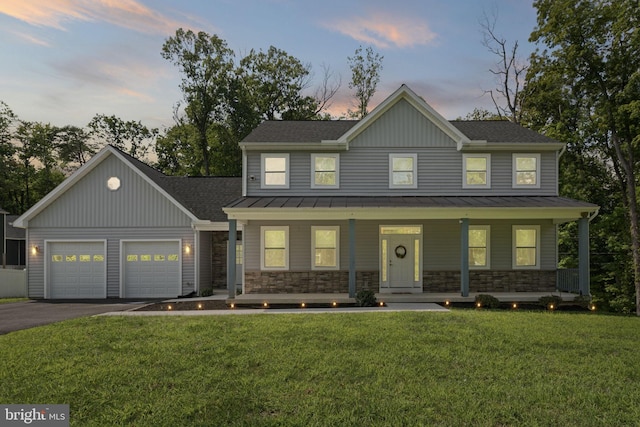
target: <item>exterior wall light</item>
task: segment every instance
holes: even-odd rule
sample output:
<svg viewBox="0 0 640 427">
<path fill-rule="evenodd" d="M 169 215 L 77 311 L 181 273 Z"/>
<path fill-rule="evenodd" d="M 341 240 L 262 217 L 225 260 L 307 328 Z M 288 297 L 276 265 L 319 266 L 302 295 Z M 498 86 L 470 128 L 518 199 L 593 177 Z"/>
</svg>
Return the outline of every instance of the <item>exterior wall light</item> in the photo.
<svg viewBox="0 0 640 427">
<path fill-rule="evenodd" d="M 34 256 L 40 253 L 40 249 L 37 245 L 33 245 L 31 249 L 31 252 Z"/>
<path fill-rule="evenodd" d="M 184 250 L 185 254 L 189 255 L 191 252 L 191 246 L 188 244 L 187 243 L 184 247 Z"/>
</svg>

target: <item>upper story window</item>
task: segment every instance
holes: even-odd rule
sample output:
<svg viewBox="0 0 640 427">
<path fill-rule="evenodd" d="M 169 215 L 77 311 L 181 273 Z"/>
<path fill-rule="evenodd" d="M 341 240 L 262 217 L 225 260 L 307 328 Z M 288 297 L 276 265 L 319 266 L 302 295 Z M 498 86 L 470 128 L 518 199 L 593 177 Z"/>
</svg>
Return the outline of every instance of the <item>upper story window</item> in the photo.
<svg viewBox="0 0 640 427">
<path fill-rule="evenodd" d="M 540 154 L 513 154 L 513 188 L 540 188 Z"/>
<path fill-rule="evenodd" d="M 389 188 L 417 188 L 417 154 L 409 154 L 405 153 L 397 154 L 393 153 L 389 155 Z"/>
<path fill-rule="evenodd" d="M 540 269 L 540 226 L 534 225 L 514 225 L 512 229 L 513 239 L 513 268 L 526 269 Z"/>
<path fill-rule="evenodd" d="M 491 158 L 490 154 L 463 154 L 463 188 L 490 188 L 491 184 Z"/>
<path fill-rule="evenodd" d="M 312 188 L 339 188 L 339 154 L 335 153 L 336 154 L 311 154 L 311 161 L 312 169 L 311 184 Z"/>
<path fill-rule="evenodd" d="M 261 173 L 262 177 L 261 184 L 261 188 L 289 188 L 289 153 L 263 153 L 261 157 Z"/>
</svg>

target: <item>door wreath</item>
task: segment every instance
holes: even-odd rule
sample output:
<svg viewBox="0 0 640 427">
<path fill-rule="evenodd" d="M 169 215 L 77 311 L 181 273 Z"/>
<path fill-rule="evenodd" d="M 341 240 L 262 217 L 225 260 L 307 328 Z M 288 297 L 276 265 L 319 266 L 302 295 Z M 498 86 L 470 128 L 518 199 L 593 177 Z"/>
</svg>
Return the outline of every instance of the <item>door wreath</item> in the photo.
<svg viewBox="0 0 640 427">
<path fill-rule="evenodd" d="M 406 247 L 402 245 L 398 245 L 395 249 L 395 253 L 396 257 L 401 259 L 405 257 L 407 252 Z"/>
</svg>

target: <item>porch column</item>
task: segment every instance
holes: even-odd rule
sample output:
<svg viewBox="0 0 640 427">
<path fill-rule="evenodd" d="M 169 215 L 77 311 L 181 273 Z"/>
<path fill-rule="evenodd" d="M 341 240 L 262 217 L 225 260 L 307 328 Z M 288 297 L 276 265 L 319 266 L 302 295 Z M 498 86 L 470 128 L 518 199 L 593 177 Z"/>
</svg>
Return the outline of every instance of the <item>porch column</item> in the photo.
<svg viewBox="0 0 640 427">
<path fill-rule="evenodd" d="M 581 295 L 590 296 L 590 270 L 589 261 L 590 257 L 589 244 L 589 219 L 586 215 L 578 220 L 578 230 L 579 246 L 578 250 L 579 260 L 579 288 Z"/>
<path fill-rule="evenodd" d="M 229 236 L 227 248 L 227 282 L 228 298 L 235 298 L 236 286 L 236 250 L 237 228 L 237 221 L 234 219 L 229 219 Z"/>
<path fill-rule="evenodd" d="M 468 218 L 462 218 L 460 221 L 461 245 L 461 265 L 460 269 L 461 291 L 461 295 L 466 298 L 469 294 L 469 222 Z"/>
<path fill-rule="evenodd" d="M 349 284 L 348 282 L 349 296 L 351 298 L 356 298 L 356 238 L 355 219 L 349 219 Z"/>
</svg>

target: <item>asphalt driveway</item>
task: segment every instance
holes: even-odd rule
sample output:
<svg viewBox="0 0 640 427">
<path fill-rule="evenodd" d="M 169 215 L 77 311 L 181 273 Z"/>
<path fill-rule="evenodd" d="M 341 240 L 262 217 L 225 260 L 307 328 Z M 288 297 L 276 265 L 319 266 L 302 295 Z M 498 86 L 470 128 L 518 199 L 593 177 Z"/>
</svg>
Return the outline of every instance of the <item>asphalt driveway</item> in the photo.
<svg viewBox="0 0 640 427">
<path fill-rule="evenodd" d="M 89 316 L 110 312 L 123 311 L 134 309 L 145 303 L 141 302 L 123 302 L 122 300 L 112 301 L 95 300 L 91 301 L 30 301 L 0 304 L 0 335 L 10 332 L 40 326 L 74 318 Z"/>
</svg>

